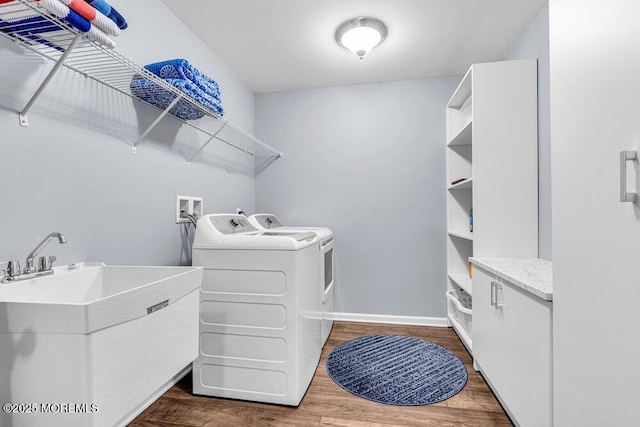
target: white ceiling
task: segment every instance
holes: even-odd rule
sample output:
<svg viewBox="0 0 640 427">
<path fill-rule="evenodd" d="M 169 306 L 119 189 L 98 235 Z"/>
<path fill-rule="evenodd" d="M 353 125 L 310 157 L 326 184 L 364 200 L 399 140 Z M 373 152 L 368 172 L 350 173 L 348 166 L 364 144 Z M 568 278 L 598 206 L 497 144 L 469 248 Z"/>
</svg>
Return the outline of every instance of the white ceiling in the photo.
<svg viewBox="0 0 640 427">
<path fill-rule="evenodd" d="M 161 0 L 255 92 L 272 92 L 333 85 L 365 83 L 463 74 L 472 63 L 499 60 L 548 0 L 188 0 Z M 388 38 L 362 61 L 334 41 L 335 29 L 343 22 L 359 16 L 367 16 L 382 20 L 388 27 Z"/>
</svg>

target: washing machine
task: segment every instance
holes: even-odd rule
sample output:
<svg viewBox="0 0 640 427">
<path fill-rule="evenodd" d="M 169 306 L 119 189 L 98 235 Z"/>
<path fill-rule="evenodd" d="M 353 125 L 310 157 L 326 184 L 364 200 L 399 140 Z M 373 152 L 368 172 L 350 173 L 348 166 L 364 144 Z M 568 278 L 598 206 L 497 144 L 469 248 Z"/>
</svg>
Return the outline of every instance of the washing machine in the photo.
<svg viewBox="0 0 640 427">
<path fill-rule="evenodd" d="M 193 363 L 193 394 L 297 406 L 305 394 L 319 361 L 321 350 L 321 302 L 317 297 L 317 277 L 322 274 L 323 266 L 318 256 L 322 243 L 317 233 L 310 231 L 267 231 L 255 229 L 244 215 L 216 214 L 203 216 L 198 220 L 193 246 L 193 266 L 203 266 L 204 272 L 200 293 L 199 356 Z"/>
<path fill-rule="evenodd" d="M 321 295 L 322 305 L 321 316 L 322 320 L 321 331 L 321 342 L 323 347 L 326 342 L 333 326 L 334 300 L 334 252 L 333 233 L 331 229 L 323 227 L 305 227 L 285 226 L 272 214 L 254 214 L 248 217 L 250 223 L 256 228 L 261 230 L 280 231 L 315 232 L 322 242 L 321 247 L 320 254 L 322 266 L 322 274 L 319 287 Z"/>
</svg>

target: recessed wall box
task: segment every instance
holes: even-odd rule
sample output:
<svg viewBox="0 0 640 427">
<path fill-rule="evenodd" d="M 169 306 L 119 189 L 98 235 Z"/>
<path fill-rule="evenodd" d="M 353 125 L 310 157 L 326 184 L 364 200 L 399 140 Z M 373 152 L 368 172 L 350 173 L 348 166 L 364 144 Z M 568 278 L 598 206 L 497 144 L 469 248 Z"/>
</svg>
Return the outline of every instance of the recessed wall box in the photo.
<svg viewBox="0 0 640 427">
<path fill-rule="evenodd" d="M 176 223 L 187 223 L 190 221 L 186 218 L 181 218 L 181 212 L 184 212 L 188 214 L 193 215 L 199 218 L 203 215 L 203 197 L 198 197 L 176 195 Z"/>
</svg>

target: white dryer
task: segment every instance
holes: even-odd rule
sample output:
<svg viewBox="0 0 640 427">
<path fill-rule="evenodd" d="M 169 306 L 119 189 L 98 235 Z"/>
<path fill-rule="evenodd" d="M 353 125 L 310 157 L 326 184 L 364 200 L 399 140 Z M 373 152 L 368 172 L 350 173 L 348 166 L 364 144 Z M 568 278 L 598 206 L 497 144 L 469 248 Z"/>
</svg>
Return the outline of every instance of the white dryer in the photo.
<svg viewBox="0 0 640 427">
<path fill-rule="evenodd" d="M 321 350 L 321 302 L 317 297 L 317 278 L 321 273 L 322 265 L 317 254 L 320 249 L 321 241 L 315 232 L 296 232 L 258 231 L 244 215 L 217 214 L 203 216 L 198 220 L 193 247 L 193 265 L 205 267 L 200 293 L 200 323 L 199 356 L 193 363 L 193 392 L 197 394 L 297 406 L 307 390 L 319 361 Z"/>
<path fill-rule="evenodd" d="M 248 217 L 250 223 L 258 229 L 263 230 L 278 231 L 305 232 L 309 231 L 317 233 L 321 241 L 321 249 L 320 253 L 322 266 L 322 275 L 319 288 L 321 293 L 322 305 L 321 315 L 322 319 L 321 334 L 321 342 L 323 347 L 326 342 L 333 326 L 334 300 L 334 235 L 331 229 L 324 227 L 307 227 L 285 226 L 279 221 L 274 214 L 254 214 Z"/>
</svg>

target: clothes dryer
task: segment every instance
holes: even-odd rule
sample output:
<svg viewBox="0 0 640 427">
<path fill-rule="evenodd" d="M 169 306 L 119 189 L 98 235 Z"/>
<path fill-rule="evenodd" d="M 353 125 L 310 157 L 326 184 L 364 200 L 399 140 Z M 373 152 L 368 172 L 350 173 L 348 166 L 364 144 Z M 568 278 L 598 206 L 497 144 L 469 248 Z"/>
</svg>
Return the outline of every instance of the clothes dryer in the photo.
<svg viewBox="0 0 640 427">
<path fill-rule="evenodd" d="M 322 316 L 321 337 L 321 342 L 323 347 L 326 342 L 333 326 L 334 300 L 334 235 L 331 229 L 324 227 L 308 227 L 286 226 L 281 223 L 274 214 L 254 214 L 248 217 L 249 222 L 258 229 L 262 230 L 279 231 L 302 232 L 315 232 L 319 237 L 322 243 L 320 254 L 322 266 L 322 276 L 320 280 L 320 288 L 322 303 L 321 318 Z"/>
<path fill-rule="evenodd" d="M 321 242 L 316 232 L 274 231 L 261 231 L 252 226 L 244 215 L 217 214 L 202 216 L 198 221 L 193 246 L 193 265 L 205 267 L 200 292 L 200 321 L 199 356 L 193 363 L 193 392 L 197 394 L 297 406 L 307 390 L 319 361 L 321 350 L 321 302 L 317 297 L 317 277 L 322 274 L 320 258 Z"/>
</svg>

